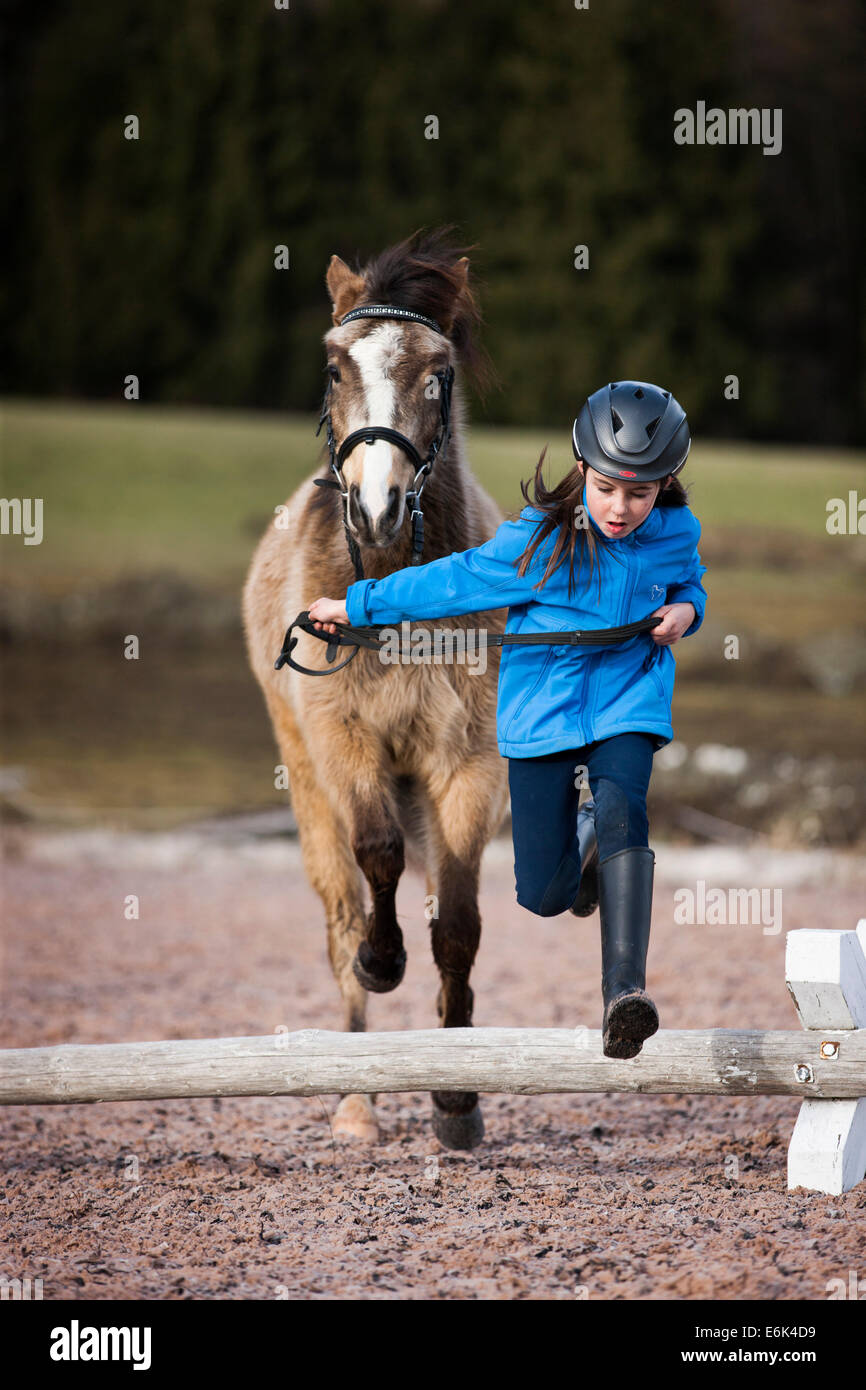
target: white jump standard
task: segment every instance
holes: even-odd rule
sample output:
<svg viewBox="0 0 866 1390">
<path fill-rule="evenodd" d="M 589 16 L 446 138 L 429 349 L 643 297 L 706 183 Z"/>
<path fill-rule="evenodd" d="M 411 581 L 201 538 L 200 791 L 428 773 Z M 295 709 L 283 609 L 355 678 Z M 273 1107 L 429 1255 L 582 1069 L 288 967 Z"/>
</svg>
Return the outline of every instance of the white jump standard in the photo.
<svg viewBox="0 0 866 1390">
<path fill-rule="evenodd" d="M 601 1031 L 582 1029 L 459 1028 L 387 1033 L 339 1033 L 313 1029 L 260 1037 L 47 1047 L 0 1052 L 0 1104 L 62 1104 L 220 1096 L 304 1095 L 452 1090 L 519 1094 L 636 1092 L 654 1094 L 785 1095 L 803 1097 L 788 1156 L 788 1185 L 838 1195 L 866 1177 L 866 918 L 854 932 L 796 930 L 787 936 L 786 980 L 805 1031 L 723 1030 L 658 1031 L 634 1059 L 620 1060 L 603 1056 Z"/>
<path fill-rule="evenodd" d="M 855 931 L 799 930 L 786 934 L 786 982 L 803 1026 L 819 1043 L 820 1056 L 836 1061 L 866 1026 L 866 919 L 861 919 Z M 866 1085 L 862 1086 L 858 1096 L 832 1099 L 813 1098 L 811 1091 L 801 1107 L 788 1152 L 788 1188 L 800 1186 L 837 1195 L 853 1187 L 866 1176 Z"/>
</svg>

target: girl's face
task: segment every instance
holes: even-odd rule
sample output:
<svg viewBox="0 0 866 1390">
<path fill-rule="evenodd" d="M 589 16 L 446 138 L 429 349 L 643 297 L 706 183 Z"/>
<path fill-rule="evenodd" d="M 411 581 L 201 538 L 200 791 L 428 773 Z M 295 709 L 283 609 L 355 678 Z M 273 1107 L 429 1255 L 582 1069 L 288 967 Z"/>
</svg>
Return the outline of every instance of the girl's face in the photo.
<svg viewBox="0 0 866 1390">
<path fill-rule="evenodd" d="M 619 483 L 582 463 L 578 464 L 586 480 L 587 502 L 592 516 L 605 535 L 614 538 L 622 538 L 637 528 L 651 511 L 656 497 L 662 485 L 661 481 L 627 484 Z"/>
</svg>

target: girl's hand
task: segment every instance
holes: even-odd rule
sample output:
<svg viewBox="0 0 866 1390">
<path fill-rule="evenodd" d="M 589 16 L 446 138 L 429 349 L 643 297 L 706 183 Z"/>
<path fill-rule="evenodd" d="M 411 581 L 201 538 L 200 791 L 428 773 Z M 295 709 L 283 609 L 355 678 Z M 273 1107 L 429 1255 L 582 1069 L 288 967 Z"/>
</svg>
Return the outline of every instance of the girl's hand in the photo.
<svg viewBox="0 0 866 1390">
<path fill-rule="evenodd" d="M 660 606 L 650 616 L 663 616 L 663 622 L 650 631 L 650 635 L 658 645 L 670 645 L 677 641 L 692 624 L 696 615 L 694 605 L 688 602 Z"/>
<path fill-rule="evenodd" d="M 310 618 L 314 620 L 314 626 L 319 630 L 323 629 L 332 634 L 336 632 L 336 623 L 349 624 L 349 618 L 342 601 L 321 597 L 311 604 L 308 610 Z"/>
</svg>

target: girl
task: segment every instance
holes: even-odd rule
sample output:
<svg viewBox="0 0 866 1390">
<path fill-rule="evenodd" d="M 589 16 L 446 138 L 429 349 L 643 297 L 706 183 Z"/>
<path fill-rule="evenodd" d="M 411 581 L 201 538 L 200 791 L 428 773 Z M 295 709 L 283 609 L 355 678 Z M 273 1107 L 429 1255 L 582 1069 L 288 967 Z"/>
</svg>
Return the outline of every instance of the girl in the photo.
<svg viewBox="0 0 866 1390">
<path fill-rule="evenodd" d="M 686 413 L 669 392 L 648 383 L 625 381 L 605 386 L 588 397 L 574 423 L 572 440 L 577 466 L 551 491 L 542 483 L 543 452 L 534 473 L 533 502 L 482 546 L 351 585 L 343 602 L 320 597 L 308 610 L 317 627 L 334 633 L 336 622 L 379 626 L 508 607 L 507 633 L 617 627 L 652 615 L 663 618 L 658 626 L 611 647 L 512 645 L 501 648 L 496 739 L 509 768 L 517 901 L 534 914 L 551 917 L 567 909 L 583 917 L 599 906 L 602 950 L 603 1048 L 607 1057 L 632 1058 L 659 1026 L 658 1011 L 645 989 L 655 856 L 649 847 L 646 799 L 654 753 L 672 739 L 671 708 L 675 669 L 671 645 L 701 627 L 706 599 L 697 544 L 701 531 L 678 476 L 691 448 Z M 578 811 L 580 788 L 588 781 L 592 795 Z M 588 555 L 589 575 L 579 582 Z M 581 559 L 575 579 L 575 549 Z"/>
</svg>

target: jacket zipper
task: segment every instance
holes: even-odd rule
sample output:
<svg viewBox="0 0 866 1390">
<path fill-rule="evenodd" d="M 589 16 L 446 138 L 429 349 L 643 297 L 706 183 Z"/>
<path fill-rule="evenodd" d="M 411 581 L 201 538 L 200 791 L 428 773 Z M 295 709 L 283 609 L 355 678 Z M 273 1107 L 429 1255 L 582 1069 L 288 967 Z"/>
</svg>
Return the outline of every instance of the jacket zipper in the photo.
<svg viewBox="0 0 866 1390">
<path fill-rule="evenodd" d="M 587 653 L 587 662 L 585 672 L 585 679 L 588 683 L 591 674 L 593 679 L 589 687 L 590 698 L 581 718 L 585 723 L 584 734 L 588 736 L 592 731 L 592 719 L 597 701 L 597 679 L 601 678 L 603 670 L 598 661 L 604 655 L 603 651 Z M 625 586 L 624 597 L 618 612 L 617 625 L 625 625 L 640 571 L 640 560 L 635 556 L 629 567 L 629 573 Z"/>
<path fill-rule="evenodd" d="M 625 597 L 618 618 L 618 625 L 624 625 L 627 621 L 627 617 L 631 604 L 641 566 L 639 558 L 635 554 L 630 568 L 631 572 L 625 588 Z"/>
</svg>

